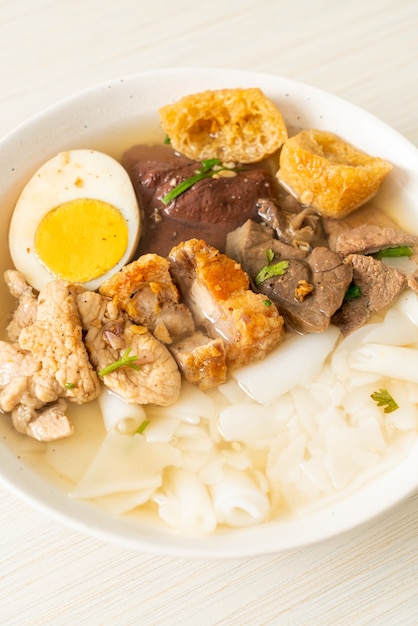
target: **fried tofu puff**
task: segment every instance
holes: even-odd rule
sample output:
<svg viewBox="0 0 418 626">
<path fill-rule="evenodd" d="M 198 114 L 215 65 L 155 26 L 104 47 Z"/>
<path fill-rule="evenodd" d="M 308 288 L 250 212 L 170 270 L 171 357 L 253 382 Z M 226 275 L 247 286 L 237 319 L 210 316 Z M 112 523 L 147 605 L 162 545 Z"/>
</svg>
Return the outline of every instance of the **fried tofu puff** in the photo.
<svg viewBox="0 0 418 626">
<path fill-rule="evenodd" d="M 175 150 L 192 159 L 199 160 L 218 158 L 223 162 L 255 163 L 263 160 L 278 150 L 287 138 L 287 129 L 281 113 L 259 88 L 232 88 L 234 89 L 210 90 L 186 96 L 174 103 L 162 107 L 159 111 L 161 124 Z"/>
<path fill-rule="evenodd" d="M 302 205 L 311 206 L 323 216 L 333 218 L 342 218 L 361 206 L 375 195 L 387 174 L 392 170 L 392 164 L 380 158 L 368 155 L 331 132 L 315 130 L 304 130 L 285 141 L 280 154 L 280 165 L 277 175 L 279 183 L 297 199 Z"/>
</svg>

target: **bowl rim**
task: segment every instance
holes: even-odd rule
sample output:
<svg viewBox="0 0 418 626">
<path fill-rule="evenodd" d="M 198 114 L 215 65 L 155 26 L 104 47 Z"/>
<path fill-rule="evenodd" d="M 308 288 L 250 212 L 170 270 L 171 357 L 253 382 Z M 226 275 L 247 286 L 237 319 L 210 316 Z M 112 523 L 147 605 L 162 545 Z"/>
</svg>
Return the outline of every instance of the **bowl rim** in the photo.
<svg viewBox="0 0 418 626">
<path fill-rule="evenodd" d="M 339 499 L 334 499 L 325 516 L 323 507 L 311 513 L 312 529 L 307 535 L 305 520 L 293 518 L 278 525 L 275 521 L 251 528 L 203 537 L 182 536 L 165 529 L 140 536 L 137 523 L 126 525 L 124 537 L 120 531 L 121 518 L 113 518 L 88 503 L 74 502 L 61 489 L 50 484 L 14 456 L 2 441 L 3 453 L 0 457 L 0 483 L 21 500 L 67 526 L 86 534 L 129 549 L 175 556 L 203 558 L 232 558 L 256 556 L 301 548 L 329 539 L 370 522 L 403 501 L 418 489 L 418 478 L 412 479 L 413 474 L 418 477 L 418 460 L 414 462 L 412 453 L 372 481 L 380 488 L 380 495 L 375 502 L 370 502 L 368 485 L 362 486 Z M 103 95 L 113 93 L 115 97 L 128 98 L 130 89 L 140 84 L 148 84 L 154 87 L 164 81 L 170 84 L 185 85 L 198 77 L 198 84 L 208 84 L 210 89 L 217 84 L 236 86 L 253 82 L 263 88 L 269 84 L 275 93 L 281 92 L 284 102 L 290 92 L 316 107 L 314 113 L 319 121 L 321 117 L 317 109 L 325 105 L 339 111 L 335 119 L 349 113 L 383 134 L 385 141 L 376 140 L 376 146 L 387 144 L 388 138 L 398 146 L 402 155 L 398 166 L 405 169 L 407 176 L 402 176 L 392 192 L 396 196 L 405 180 L 411 183 L 410 197 L 418 190 L 418 174 L 411 174 L 412 169 L 418 173 L 418 149 L 408 140 L 387 124 L 361 108 L 329 92 L 296 80 L 272 74 L 252 71 L 216 68 L 181 67 L 144 71 L 97 83 L 63 98 L 39 111 L 19 124 L 0 139 L 0 167 L 3 159 L 10 170 L 12 163 L 7 152 L 27 135 L 34 135 L 38 126 L 50 118 L 62 119 L 64 113 L 84 103 L 87 118 L 92 119 L 92 105 Z M 14 194 L 19 185 L 19 167 L 14 167 L 11 188 Z M 254 542 L 261 528 L 265 539 L 262 546 Z M 353 143 L 362 144 L 361 132 Z M 99 115 L 106 119 L 106 108 Z M 198 90 L 192 87 L 188 93 Z M 353 507 L 357 512 L 353 519 Z"/>
</svg>

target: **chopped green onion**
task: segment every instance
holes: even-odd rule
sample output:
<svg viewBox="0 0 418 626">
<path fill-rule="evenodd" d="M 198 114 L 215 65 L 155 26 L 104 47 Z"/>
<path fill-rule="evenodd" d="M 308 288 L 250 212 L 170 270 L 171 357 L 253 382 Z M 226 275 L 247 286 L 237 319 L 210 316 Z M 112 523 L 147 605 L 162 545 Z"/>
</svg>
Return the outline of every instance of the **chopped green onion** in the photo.
<svg viewBox="0 0 418 626">
<path fill-rule="evenodd" d="M 192 176 L 180 183 L 164 196 L 161 200 L 163 204 L 167 206 L 169 204 L 178 197 L 199 181 L 213 176 L 223 170 L 237 171 L 236 169 L 223 166 L 219 159 L 208 159 L 201 161 L 201 166 L 195 170 L 196 174 Z"/>
<path fill-rule="evenodd" d="M 346 293 L 344 297 L 344 300 L 349 301 L 349 300 L 353 300 L 360 297 L 361 295 L 361 290 L 359 286 L 352 283 L 347 289 Z"/>
<path fill-rule="evenodd" d="M 263 301 L 264 306 L 269 307 L 273 304 L 272 303 L 269 299 L 267 299 Z"/>
<path fill-rule="evenodd" d="M 71 389 L 75 388 L 75 384 L 70 382 L 66 382 L 68 383 L 64 383 L 66 384 L 64 385 L 66 389 Z"/>
<path fill-rule="evenodd" d="M 171 140 L 169 136 L 167 134 L 164 140 L 164 144 L 169 145 L 167 144 L 171 144 Z"/>
<path fill-rule="evenodd" d="M 128 347 L 120 359 L 110 364 L 99 371 L 98 374 L 101 378 L 108 374 L 122 367 L 126 366 L 138 371 L 141 369 L 136 362 L 138 358 L 136 355 L 129 356 L 130 350 L 131 352 L 131 347 Z"/>
<path fill-rule="evenodd" d="M 144 420 L 137 429 L 134 434 L 142 434 L 151 421 L 149 420 Z"/>
<path fill-rule="evenodd" d="M 399 406 L 388 391 L 388 390 L 382 388 L 378 391 L 371 394 L 371 398 L 376 402 L 378 406 L 384 406 L 384 413 L 390 413 L 400 408 Z"/>
<path fill-rule="evenodd" d="M 397 246 L 397 247 L 382 249 L 372 255 L 376 259 L 381 259 L 387 257 L 394 258 L 401 257 L 405 257 L 403 256 L 409 257 L 413 255 L 414 251 L 410 246 Z"/>
</svg>

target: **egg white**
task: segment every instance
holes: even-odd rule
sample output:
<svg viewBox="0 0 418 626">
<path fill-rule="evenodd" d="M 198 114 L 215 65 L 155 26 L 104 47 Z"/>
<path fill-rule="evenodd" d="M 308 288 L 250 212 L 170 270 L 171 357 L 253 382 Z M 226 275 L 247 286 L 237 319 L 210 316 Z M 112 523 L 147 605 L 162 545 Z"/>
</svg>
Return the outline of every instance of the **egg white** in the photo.
<svg viewBox="0 0 418 626">
<path fill-rule="evenodd" d="M 9 232 L 9 248 L 14 265 L 25 277 L 28 283 L 39 290 L 48 282 L 56 277 L 51 270 L 42 263 L 35 251 L 35 236 L 40 221 L 48 212 L 66 202 L 84 198 L 100 200 L 111 205 L 120 211 L 126 222 L 128 229 L 128 242 L 126 250 L 120 261 L 102 275 L 82 284 L 89 289 L 96 289 L 101 283 L 123 267 L 131 259 L 139 240 L 140 232 L 140 213 L 132 184 L 126 170 L 113 158 L 96 150 L 78 149 L 59 153 L 40 167 L 26 185 L 17 202 L 11 220 Z"/>
</svg>

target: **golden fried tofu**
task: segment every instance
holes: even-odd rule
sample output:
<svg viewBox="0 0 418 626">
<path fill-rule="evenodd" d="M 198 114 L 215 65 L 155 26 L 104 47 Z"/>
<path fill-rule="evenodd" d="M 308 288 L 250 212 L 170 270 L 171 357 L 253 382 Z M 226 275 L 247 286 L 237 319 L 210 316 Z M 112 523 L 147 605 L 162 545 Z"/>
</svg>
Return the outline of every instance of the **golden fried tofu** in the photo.
<svg viewBox="0 0 418 626">
<path fill-rule="evenodd" d="M 333 218 L 342 218 L 361 206 L 375 195 L 387 174 L 392 170 L 392 164 L 378 157 L 370 156 L 331 132 L 315 130 L 303 130 L 286 141 L 282 148 L 280 156 L 280 165 L 277 175 L 280 184 L 296 197 L 301 204 L 313 207 L 323 216 Z"/>
<path fill-rule="evenodd" d="M 277 151 L 287 138 L 287 129 L 281 113 L 259 88 L 210 90 L 186 96 L 172 104 L 166 105 L 159 110 L 161 125 L 169 137 L 173 148 L 189 158 L 197 160 L 217 158 L 224 162 L 254 163 L 262 160 Z"/>
</svg>

